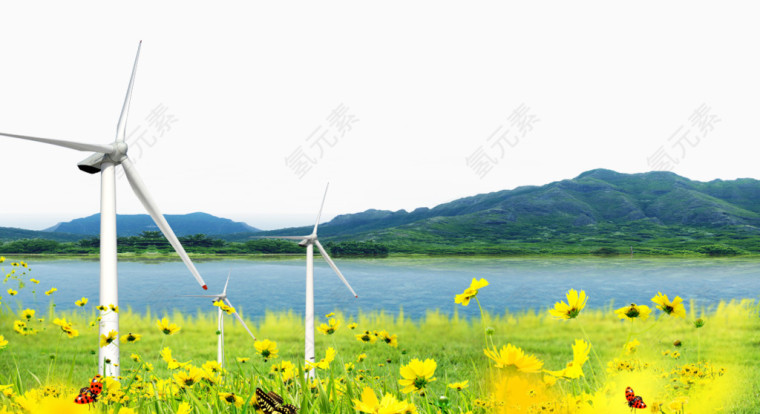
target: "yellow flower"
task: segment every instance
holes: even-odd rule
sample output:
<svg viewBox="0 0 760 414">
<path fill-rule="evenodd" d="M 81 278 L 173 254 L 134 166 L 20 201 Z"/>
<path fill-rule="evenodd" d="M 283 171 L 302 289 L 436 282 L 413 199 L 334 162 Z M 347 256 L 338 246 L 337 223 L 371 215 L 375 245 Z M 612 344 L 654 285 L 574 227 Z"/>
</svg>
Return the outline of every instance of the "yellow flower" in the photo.
<svg viewBox="0 0 760 414">
<path fill-rule="evenodd" d="M 314 363 L 306 362 L 307 366 L 307 370 L 314 367 L 325 370 L 329 368 L 330 363 L 334 360 L 336 353 L 335 348 L 329 347 L 326 351 L 326 356 L 318 362 Z"/>
<path fill-rule="evenodd" d="M 12 383 L 7 385 L 0 385 L 0 394 L 4 395 L 4 396 L 9 398 L 13 396 L 14 392 Z"/>
<path fill-rule="evenodd" d="M 384 395 L 381 400 L 378 401 L 376 394 L 370 387 L 365 387 L 362 392 L 361 399 L 353 399 L 354 409 L 360 412 L 376 414 L 397 414 L 404 413 L 407 407 L 407 403 L 403 401 L 399 401 L 390 393 Z"/>
<path fill-rule="evenodd" d="M 140 356 L 138 354 L 132 353 L 130 356 L 131 359 L 135 362 L 140 362 L 141 360 Z"/>
<path fill-rule="evenodd" d="M 270 369 L 270 374 L 278 374 L 283 382 L 286 382 L 294 378 L 296 371 L 295 365 L 288 361 L 283 361 L 279 364 L 274 364 Z"/>
<path fill-rule="evenodd" d="M 202 365 L 202 369 L 208 373 L 211 374 L 223 374 L 226 372 L 225 371 L 221 365 L 216 361 L 207 361 Z"/>
<path fill-rule="evenodd" d="M 105 346 L 109 345 L 118 338 L 118 332 L 114 330 L 112 330 L 107 334 L 109 335 L 101 334 L 100 337 L 100 346 L 101 348 Z"/>
<path fill-rule="evenodd" d="M 153 364 L 148 362 L 144 362 L 142 366 L 143 369 L 147 372 L 151 372 L 155 369 L 154 368 Z"/>
<path fill-rule="evenodd" d="M 108 308 L 116 313 L 120 312 L 119 311 L 119 307 L 116 305 L 110 304 Z"/>
<path fill-rule="evenodd" d="M 142 338 L 140 334 L 134 334 L 130 332 L 126 335 L 122 335 L 121 339 L 120 339 L 122 343 L 126 343 L 128 342 L 130 343 L 138 341 Z"/>
<path fill-rule="evenodd" d="M 466 380 L 462 382 L 458 382 L 447 384 L 448 388 L 454 389 L 458 391 L 462 391 L 464 389 L 468 387 L 468 380 Z"/>
<path fill-rule="evenodd" d="M 14 320 L 14 331 L 22 335 L 23 336 L 32 335 L 36 334 L 36 330 L 33 329 L 27 326 L 26 322 L 20 320 L 16 320 L 15 322 Z"/>
<path fill-rule="evenodd" d="M 108 308 L 108 307 L 103 305 L 99 305 L 95 308 L 102 312 L 103 312 L 109 309 Z"/>
<path fill-rule="evenodd" d="M 257 352 L 263 357 L 265 361 L 271 358 L 273 359 L 278 357 L 277 343 L 270 340 L 266 339 L 262 341 L 255 341 L 254 346 Z"/>
<path fill-rule="evenodd" d="M 73 338 L 79 335 L 78 330 L 74 329 L 72 324 L 64 319 L 55 318 L 52 324 L 59 326 L 63 332 L 67 334 L 69 338 Z"/>
<path fill-rule="evenodd" d="M 633 303 L 631 305 L 620 308 L 614 311 L 617 316 L 621 319 L 626 319 L 633 320 L 637 318 L 642 320 L 646 320 L 651 312 L 651 310 L 648 306 L 644 305 L 637 305 Z"/>
<path fill-rule="evenodd" d="M 656 307 L 668 314 L 673 316 L 685 318 L 686 317 L 686 313 L 682 298 L 676 296 L 671 303 L 667 295 L 663 295 L 660 291 L 658 294 L 651 299 L 655 303 L 659 306 Z"/>
<path fill-rule="evenodd" d="M 53 293 L 57 291 L 57 288 L 54 287 L 49 290 L 45 292 L 45 295 L 49 296 Z"/>
<path fill-rule="evenodd" d="M 358 325 L 356 323 L 352 323 L 348 325 L 348 328 L 352 330 L 355 329 Z"/>
<path fill-rule="evenodd" d="M 380 340 L 389 345 L 393 347 L 398 347 L 398 342 L 397 335 L 391 335 L 387 332 L 383 330 L 383 331 L 379 332 L 378 336 Z"/>
<path fill-rule="evenodd" d="M 579 294 L 575 289 L 571 289 L 566 293 L 567 303 L 561 302 L 556 302 L 553 309 L 549 309 L 549 313 L 553 316 L 559 319 L 572 319 L 577 317 L 582 309 L 585 307 L 587 299 L 585 292 L 581 290 Z"/>
<path fill-rule="evenodd" d="M 354 363 L 350 362 L 344 364 L 344 369 L 345 367 L 346 372 L 350 372 L 354 370 L 355 368 L 355 367 Z"/>
<path fill-rule="evenodd" d="M 20 264 L 22 267 L 27 268 L 28 268 L 28 266 L 26 262 L 21 261 Z"/>
<path fill-rule="evenodd" d="M 526 355 L 522 349 L 509 344 L 507 344 L 498 351 L 494 348 L 493 350 L 485 349 L 484 350 L 485 355 L 496 362 L 495 368 L 505 368 L 509 366 L 514 366 L 520 371 L 528 373 L 535 373 L 540 371 L 543 365 L 543 362 L 533 355 Z"/>
<path fill-rule="evenodd" d="M 626 343 L 624 346 L 627 355 L 628 354 L 632 354 L 636 352 L 637 348 L 640 344 L 640 342 L 636 339 Z"/>
<path fill-rule="evenodd" d="M 0 335 L 0 350 L 4 349 L 7 346 L 8 342 L 4 337 L 3 335 Z"/>
<path fill-rule="evenodd" d="M 186 402 L 181 402 L 176 412 L 176 414 L 190 414 L 192 409 L 190 405 Z"/>
<path fill-rule="evenodd" d="M 239 408 L 243 405 L 244 401 L 243 398 L 242 398 L 238 396 L 233 393 L 219 392 L 218 394 L 220 399 L 223 401 L 227 402 L 227 403 L 235 405 L 235 407 Z"/>
<path fill-rule="evenodd" d="M 40 282 L 40 281 L 34 278 L 30 278 L 30 280 L 32 283 L 39 284 Z"/>
<path fill-rule="evenodd" d="M 157 326 L 160 331 L 167 335 L 171 335 L 179 331 L 181 328 L 177 326 L 178 325 L 172 323 L 172 324 L 169 323 L 167 318 L 163 318 L 163 319 L 157 321 Z"/>
<path fill-rule="evenodd" d="M 36 312 L 35 310 L 31 309 L 24 309 L 22 313 L 22 317 L 28 320 L 31 320 L 34 316 Z"/>
<path fill-rule="evenodd" d="M 334 312 L 330 312 L 332 313 L 328 313 L 328 314 L 324 316 L 327 318 L 331 318 L 335 316 L 335 313 Z"/>
<path fill-rule="evenodd" d="M 360 341 L 366 343 L 373 343 L 377 340 L 377 336 L 373 335 L 369 331 L 365 331 L 363 334 L 355 335 L 356 339 Z"/>
<path fill-rule="evenodd" d="M 168 363 L 168 368 L 171 370 L 186 366 L 188 362 L 181 363 L 177 360 L 172 357 L 172 352 L 170 348 L 166 347 L 160 352 L 160 355 L 164 361 Z"/>
<path fill-rule="evenodd" d="M 88 302 L 88 298 L 84 297 L 81 298 L 81 299 L 75 302 L 75 306 L 76 305 L 80 307 L 81 307 L 85 306 Z"/>
<path fill-rule="evenodd" d="M 340 325 L 340 321 L 336 320 L 335 318 L 331 318 L 330 320 L 329 318 L 329 325 L 324 323 L 321 324 L 318 328 L 318 329 L 321 333 L 326 335 L 330 335 L 336 332 L 336 331 Z"/>
<path fill-rule="evenodd" d="M 473 278 L 470 286 L 461 294 L 455 296 L 455 303 L 460 304 L 464 306 L 468 306 L 470 300 L 475 297 L 480 289 L 490 284 L 486 279 L 482 278 L 479 281 Z"/>
<path fill-rule="evenodd" d="M 12 289 L 8 289 L 7 291 L 10 296 L 14 296 L 19 292 Z"/>
<path fill-rule="evenodd" d="M 196 369 L 192 369 L 188 371 L 183 370 L 176 373 L 173 376 L 176 382 L 182 387 L 191 387 L 198 382 L 201 378 L 201 373 Z"/>
<path fill-rule="evenodd" d="M 368 357 L 366 353 L 362 353 L 357 356 L 357 362 L 361 362 Z"/>
<path fill-rule="evenodd" d="M 249 361 L 251 359 L 247 357 L 238 357 L 236 358 L 239 363 L 245 363 Z"/>
<path fill-rule="evenodd" d="M 0 263 L 3 263 L 6 259 L 4 256 L 0 256 Z"/>
<path fill-rule="evenodd" d="M 399 380 L 399 384 L 403 386 L 402 392 L 407 393 L 414 391 L 423 391 L 428 383 L 435 381 L 434 375 L 437 364 L 433 359 L 427 359 L 423 362 L 415 358 L 410 361 L 410 363 L 400 368 L 400 373 L 403 378 Z"/>
<path fill-rule="evenodd" d="M 583 365 L 587 361 L 590 350 L 590 345 L 581 339 L 577 339 L 572 347 L 573 351 L 573 361 L 569 362 L 563 370 L 557 371 L 544 371 L 556 377 L 561 377 L 571 379 L 575 379 L 584 376 L 582 369 Z"/>
<path fill-rule="evenodd" d="M 220 308 L 220 309 L 228 314 L 232 314 L 236 312 L 236 310 L 232 307 L 225 304 L 222 300 L 218 300 L 218 301 L 213 302 L 213 306 L 216 306 Z"/>
</svg>

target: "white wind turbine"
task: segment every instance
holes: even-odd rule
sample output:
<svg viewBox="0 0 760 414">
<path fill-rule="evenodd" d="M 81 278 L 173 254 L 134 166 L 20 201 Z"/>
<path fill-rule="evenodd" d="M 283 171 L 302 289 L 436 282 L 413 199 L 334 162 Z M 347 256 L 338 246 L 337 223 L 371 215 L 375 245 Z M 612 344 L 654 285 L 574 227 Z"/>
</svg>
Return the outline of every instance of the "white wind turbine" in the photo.
<svg viewBox="0 0 760 414">
<path fill-rule="evenodd" d="M 317 238 L 317 232 L 329 184 L 328 182 L 315 225 L 311 234 L 306 236 L 263 236 L 267 238 L 275 238 L 295 240 L 300 240 L 299 245 L 306 248 L 306 282 L 305 327 L 305 360 L 312 363 L 315 363 L 314 330 L 314 310 L 313 265 L 313 246 L 316 245 L 322 256 L 355 297 L 358 298 L 358 296 L 349 284 L 338 268 L 329 256 L 326 251 Z M 313 369 L 308 376 L 313 377 Z"/>
<path fill-rule="evenodd" d="M 218 308 L 218 331 L 219 329 L 218 346 L 217 361 L 220 365 L 224 366 L 224 323 L 223 314 L 224 312 L 220 305 Z M 229 274 L 222 293 L 213 295 L 182 295 L 185 297 L 200 297 L 213 299 L 214 303 L 221 301 L 231 308 L 235 309 L 227 297 L 227 288 L 230 278 Z M 256 338 L 247 325 L 238 313 L 236 309 L 233 314 L 248 332 L 255 342 Z"/>
<path fill-rule="evenodd" d="M 127 155 L 127 144 L 125 140 L 127 118 L 141 45 L 140 41 L 123 106 L 117 126 L 115 141 L 106 145 L 90 144 L 4 133 L 0 132 L 2 136 L 40 142 L 77 150 L 95 153 L 78 164 L 79 169 L 90 174 L 101 173 L 101 211 L 100 254 L 100 304 L 107 307 L 112 304 L 118 306 L 117 243 L 116 219 L 115 178 L 115 167 L 120 164 L 124 169 L 127 178 L 135 194 L 203 289 L 208 289 L 205 283 L 152 198 L 134 166 Z M 118 339 L 107 346 L 99 348 L 99 372 L 115 378 L 119 377 L 119 342 Z M 111 330 L 119 332 L 118 313 L 105 311 L 101 316 L 99 331 L 100 335 L 108 335 Z"/>
</svg>

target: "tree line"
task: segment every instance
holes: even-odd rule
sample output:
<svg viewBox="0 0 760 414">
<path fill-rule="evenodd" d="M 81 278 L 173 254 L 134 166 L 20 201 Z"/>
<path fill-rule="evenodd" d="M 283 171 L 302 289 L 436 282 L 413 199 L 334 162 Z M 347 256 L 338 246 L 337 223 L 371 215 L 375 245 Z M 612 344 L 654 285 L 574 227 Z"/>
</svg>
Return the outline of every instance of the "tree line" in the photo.
<svg viewBox="0 0 760 414">
<path fill-rule="evenodd" d="M 187 252 L 192 253 L 217 254 L 291 254 L 302 253 L 304 249 L 294 241 L 274 239 L 258 239 L 241 242 L 231 242 L 201 234 L 178 237 Z M 99 236 L 74 242 L 61 242 L 43 239 L 26 239 L 10 241 L 0 244 L 0 253 L 8 254 L 12 253 L 27 254 L 98 254 L 100 243 Z M 154 253 L 172 253 L 173 249 L 162 233 L 155 231 L 146 231 L 137 236 L 119 237 L 117 241 L 117 248 L 119 253 L 149 254 Z M 344 242 L 326 242 L 325 249 L 333 256 L 387 256 L 389 250 L 387 246 L 373 242 L 362 242 L 346 241 Z"/>
</svg>

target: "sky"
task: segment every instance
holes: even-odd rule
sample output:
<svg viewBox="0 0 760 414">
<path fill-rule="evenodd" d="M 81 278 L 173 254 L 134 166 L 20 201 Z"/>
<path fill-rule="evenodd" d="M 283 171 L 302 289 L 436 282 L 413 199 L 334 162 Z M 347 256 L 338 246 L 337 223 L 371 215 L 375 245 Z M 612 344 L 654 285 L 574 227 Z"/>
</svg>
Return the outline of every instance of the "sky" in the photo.
<svg viewBox="0 0 760 414">
<path fill-rule="evenodd" d="M 596 167 L 631 173 L 665 169 L 695 180 L 760 178 L 758 124 L 760 109 L 760 61 L 756 54 L 760 30 L 752 4 L 691 1 L 622 3 L 605 1 L 489 2 L 410 1 L 242 2 L 41 2 L 0 2 L 0 128 L 2 132 L 102 144 L 112 143 L 139 40 L 143 41 L 127 128 L 131 157 L 155 199 L 166 215 L 201 211 L 267 229 L 313 224 L 326 184 L 330 183 L 322 220 L 371 208 L 393 210 L 430 207 L 466 196 L 571 178 Z M 100 179 L 75 168 L 89 153 L 0 137 L 0 226 L 40 229 L 99 211 Z M 120 214 L 145 213 L 122 174 L 117 175 L 117 207 Z"/>
</svg>

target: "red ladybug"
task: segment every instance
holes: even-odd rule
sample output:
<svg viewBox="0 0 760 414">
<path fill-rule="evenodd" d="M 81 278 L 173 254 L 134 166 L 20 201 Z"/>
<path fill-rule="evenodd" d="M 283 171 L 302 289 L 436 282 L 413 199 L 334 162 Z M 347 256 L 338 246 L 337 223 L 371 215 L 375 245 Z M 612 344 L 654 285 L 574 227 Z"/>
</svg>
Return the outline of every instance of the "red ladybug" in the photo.
<svg viewBox="0 0 760 414">
<path fill-rule="evenodd" d="M 634 392 L 631 387 L 627 387 L 625 391 L 626 400 L 629 406 L 633 411 L 633 408 L 643 409 L 647 407 L 643 400 L 641 396 L 636 396 Z"/>
<path fill-rule="evenodd" d="M 91 381 L 89 389 L 92 394 L 97 396 L 102 391 L 103 387 L 102 380 L 101 382 L 102 376 L 100 375 L 96 375 Z"/>
<path fill-rule="evenodd" d="M 75 403 L 80 404 L 88 404 L 92 403 L 97 402 L 97 395 L 92 394 L 89 388 L 85 387 L 80 390 L 80 394 L 75 398 Z"/>
</svg>

